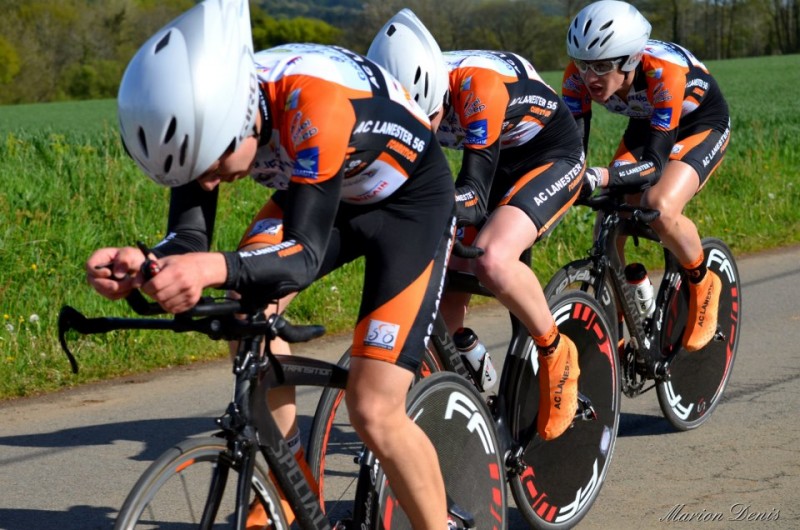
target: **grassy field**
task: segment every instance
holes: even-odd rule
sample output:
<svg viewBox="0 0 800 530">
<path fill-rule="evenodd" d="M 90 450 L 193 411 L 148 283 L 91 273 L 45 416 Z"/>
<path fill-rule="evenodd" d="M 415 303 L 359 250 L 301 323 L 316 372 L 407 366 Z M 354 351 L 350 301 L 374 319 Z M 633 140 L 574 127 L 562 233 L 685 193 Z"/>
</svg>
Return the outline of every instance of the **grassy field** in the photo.
<svg viewBox="0 0 800 530">
<path fill-rule="evenodd" d="M 151 244 L 161 239 L 165 226 L 168 193 L 142 176 L 122 151 L 117 137 L 114 101 L 98 101 L 0 107 L 0 178 L 4 184 L 0 196 L 0 316 L 0 400 L 34 394 L 99 379 L 224 356 L 226 346 L 191 336 L 137 332 L 118 332 L 103 336 L 69 338 L 83 370 L 74 377 L 57 343 L 56 314 L 64 303 L 73 305 L 88 315 L 131 315 L 126 306 L 96 297 L 84 280 L 83 263 L 94 248 L 134 243 L 138 238 Z M 719 80 L 732 109 L 733 134 L 727 158 L 703 192 L 689 206 L 688 215 L 696 221 L 702 234 L 720 236 L 739 254 L 800 242 L 800 177 L 800 108 L 792 96 L 800 82 L 797 56 L 711 62 L 708 66 Z M 293 321 L 325 323 L 330 332 L 346 332 L 353 324 L 359 298 L 361 263 L 356 263 L 321 280 L 298 297 L 288 313 Z M 543 282 L 564 262 L 584 255 L 589 248 L 593 216 L 584 208 L 574 208 L 553 235 L 534 248 L 534 269 Z M 265 189 L 248 182 L 223 188 L 214 246 L 217 250 L 234 248 L 242 229 L 269 195 Z M 590 164 L 605 164 L 613 152 L 626 121 L 603 111 L 595 113 Z M 657 265 L 661 250 L 653 246 L 628 252 L 652 267 Z M 560 73 L 550 72 L 544 76 L 555 87 L 560 86 Z M 456 167 L 458 155 L 450 157 Z"/>
</svg>

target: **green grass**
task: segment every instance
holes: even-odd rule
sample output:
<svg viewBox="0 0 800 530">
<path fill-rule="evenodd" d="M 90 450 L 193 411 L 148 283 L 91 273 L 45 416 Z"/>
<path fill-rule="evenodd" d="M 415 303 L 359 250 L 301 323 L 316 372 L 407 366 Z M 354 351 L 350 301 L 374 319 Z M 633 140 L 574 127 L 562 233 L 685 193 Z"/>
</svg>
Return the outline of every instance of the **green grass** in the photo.
<svg viewBox="0 0 800 530">
<path fill-rule="evenodd" d="M 187 335 L 138 332 L 117 332 L 102 336 L 68 337 L 81 366 L 81 374 L 73 376 L 57 342 L 56 323 L 59 307 L 68 303 L 88 315 L 132 315 L 123 303 L 104 300 L 87 287 L 82 266 L 93 248 L 131 244 L 139 239 L 152 244 L 161 239 L 165 225 L 168 192 L 145 179 L 121 150 L 117 134 L 114 101 L 98 101 L 0 107 L 0 290 L 0 400 L 44 392 L 89 381 L 225 356 L 226 345 Z M 732 109 L 733 132 L 727 158 L 701 194 L 689 204 L 688 215 L 696 221 L 702 234 L 722 237 L 738 255 L 800 241 L 800 180 L 796 174 L 800 163 L 800 109 L 792 97 L 800 81 L 797 56 L 711 62 L 709 66 L 721 84 Z M 319 281 L 295 299 L 288 313 L 292 321 L 324 323 L 330 332 L 345 332 L 353 325 L 360 295 L 362 264 L 357 262 Z M 544 283 L 566 261 L 585 255 L 591 244 L 592 214 L 584 208 L 573 208 L 553 234 L 534 248 L 534 269 Z M 222 189 L 214 249 L 233 249 L 245 225 L 268 197 L 268 191 L 248 180 Z M 595 112 L 590 165 L 606 164 L 614 151 L 626 120 L 603 111 Z M 645 245 L 628 253 L 653 268 L 659 264 L 660 248 Z M 547 72 L 544 77 L 556 88 L 560 83 L 560 72 Z M 456 168 L 460 155 L 450 152 L 450 158 Z M 752 80 L 759 80 L 755 93 Z"/>
</svg>

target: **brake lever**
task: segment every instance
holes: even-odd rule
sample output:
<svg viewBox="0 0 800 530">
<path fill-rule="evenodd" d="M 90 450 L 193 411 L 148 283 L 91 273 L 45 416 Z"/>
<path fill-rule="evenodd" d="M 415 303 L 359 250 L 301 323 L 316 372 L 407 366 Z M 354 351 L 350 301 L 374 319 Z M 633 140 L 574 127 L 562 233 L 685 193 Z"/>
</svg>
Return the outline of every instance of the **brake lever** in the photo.
<svg viewBox="0 0 800 530">
<path fill-rule="evenodd" d="M 79 373 L 79 367 L 75 357 L 68 347 L 66 339 L 66 334 L 69 330 L 78 328 L 74 323 L 82 318 L 85 322 L 86 318 L 79 312 L 70 306 L 63 306 L 59 313 L 58 320 L 58 336 L 61 347 L 67 356 L 70 363 L 73 374 Z"/>
</svg>

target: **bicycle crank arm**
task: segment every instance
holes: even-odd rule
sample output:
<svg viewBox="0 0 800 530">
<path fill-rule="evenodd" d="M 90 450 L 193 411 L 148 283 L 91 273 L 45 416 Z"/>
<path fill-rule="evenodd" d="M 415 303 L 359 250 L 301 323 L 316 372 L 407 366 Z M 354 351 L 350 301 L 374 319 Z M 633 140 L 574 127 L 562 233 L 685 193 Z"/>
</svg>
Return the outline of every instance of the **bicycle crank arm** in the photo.
<svg viewBox="0 0 800 530">
<path fill-rule="evenodd" d="M 575 421 L 581 420 L 582 421 L 592 421 L 597 419 L 597 414 L 589 398 L 579 392 L 578 395 L 578 405 L 575 416 Z"/>
</svg>

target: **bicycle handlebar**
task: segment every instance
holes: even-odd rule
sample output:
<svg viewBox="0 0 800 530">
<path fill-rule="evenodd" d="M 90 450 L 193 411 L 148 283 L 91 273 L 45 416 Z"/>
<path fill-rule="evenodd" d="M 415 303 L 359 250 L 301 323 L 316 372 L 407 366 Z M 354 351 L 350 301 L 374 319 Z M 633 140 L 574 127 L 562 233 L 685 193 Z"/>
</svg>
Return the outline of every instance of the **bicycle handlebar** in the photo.
<svg viewBox="0 0 800 530">
<path fill-rule="evenodd" d="M 469 245 L 465 245 L 460 239 L 456 239 L 453 246 L 453 255 L 463 258 L 468 259 L 472 259 L 480 257 L 484 254 L 484 249 L 474 246 Z"/>
<path fill-rule="evenodd" d="M 609 188 L 609 192 L 600 194 L 595 196 L 591 196 L 577 200 L 576 204 L 586 205 L 596 211 L 602 211 L 606 213 L 617 212 L 624 212 L 631 213 L 634 220 L 645 224 L 649 224 L 656 220 L 660 215 L 661 211 L 641 206 L 635 206 L 625 203 L 623 196 L 626 192 L 620 189 Z"/>
<path fill-rule="evenodd" d="M 280 315 L 274 314 L 263 320 L 259 311 L 244 308 L 240 302 L 236 300 L 204 297 L 195 307 L 188 311 L 174 316 L 170 319 L 154 318 L 128 318 L 106 317 L 89 318 L 67 304 L 61 308 L 58 320 L 59 343 L 69 360 L 73 373 L 78 373 L 78 365 L 74 356 L 67 346 L 66 333 L 72 329 L 84 335 L 127 329 L 170 330 L 176 332 L 198 332 L 206 335 L 213 340 L 235 340 L 263 335 L 269 340 L 279 337 L 290 343 L 306 342 L 319 337 L 325 333 L 325 327 L 318 325 L 292 325 Z M 144 317 L 167 314 L 158 304 L 148 302 L 139 291 L 133 291 L 126 300 L 133 310 Z M 239 313 L 251 314 L 249 318 L 236 318 Z"/>
</svg>

